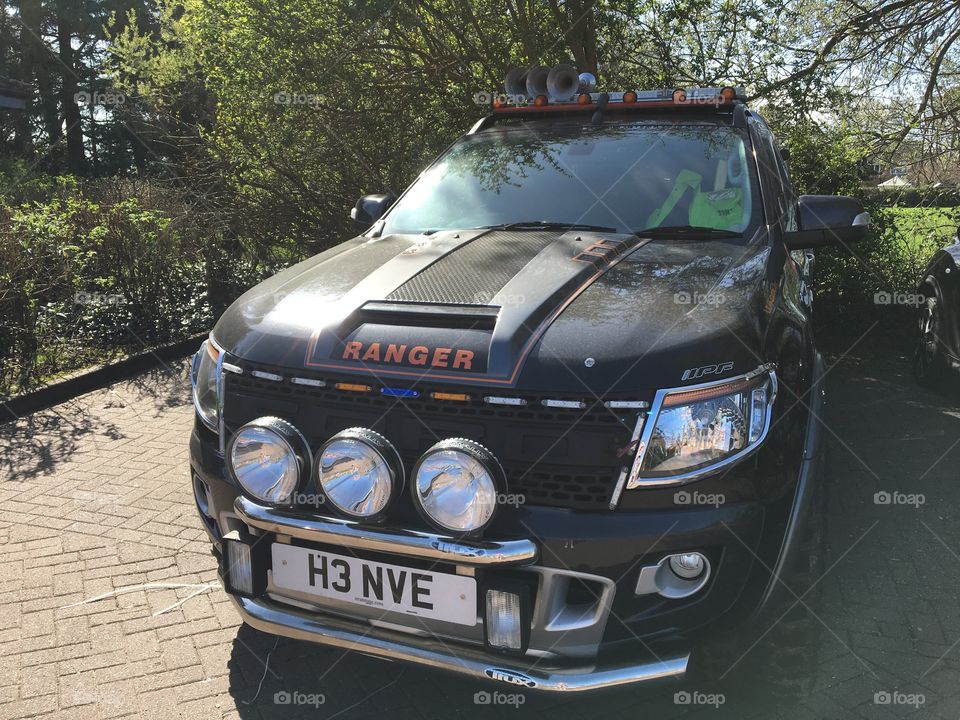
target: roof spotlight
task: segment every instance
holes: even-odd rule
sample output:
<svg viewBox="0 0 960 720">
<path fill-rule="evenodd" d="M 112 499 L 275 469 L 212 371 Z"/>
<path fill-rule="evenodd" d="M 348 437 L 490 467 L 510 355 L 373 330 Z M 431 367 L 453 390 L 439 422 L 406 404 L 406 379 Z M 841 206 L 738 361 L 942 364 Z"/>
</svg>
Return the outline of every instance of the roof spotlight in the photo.
<svg viewBox="0 0 960 720">
<path fill-rule="evenodd" d="M 597 87 L 597 78 L 591 73 L 585 72 L 579 74 L 578 78 L 579 80 L 579 92 L 586 93 L 594 92 Z"/>
<path fill-rule="evenodd" d="M 678 88 L 673 91 L 672 97 L 674 102 L 680 103 L 685 102 L 687 98 L 687 91 L 681 88 Z"/>
</svg>

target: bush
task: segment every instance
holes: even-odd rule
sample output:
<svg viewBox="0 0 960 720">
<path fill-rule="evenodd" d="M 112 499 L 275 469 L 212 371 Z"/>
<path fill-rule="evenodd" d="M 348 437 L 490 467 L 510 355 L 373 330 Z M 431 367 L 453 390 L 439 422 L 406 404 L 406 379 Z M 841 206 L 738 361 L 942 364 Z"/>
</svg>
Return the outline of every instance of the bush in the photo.
<svg viewBox="0 0 960 720">
<path fill-rule="evenodd" d="M 907 302 L 916 291 L 927 264 L 936 251 L 951 242 L 960 223 L 960 207 L 882 207 L 871 205 L 873 225 L 867 239 L 849 247 L 832 247 L 818 252 L 815 274 L 818 315 L 826 332 L 863 332 L 876 321 L 896 336 L 911 339 L 913 306 Z"/>
<path fill-rule="evenodd" d="M 274 268 L 254 259 L 237 238 L 229 238 L 218 223 L 207 223 L 184 193 L 163 185 L 114 180 L 93 181 L 81 186 L 72 178 L 42 178 L 46 200 L 12 204 L 0 198 L 0 393 L 24 389 L 47 377 L 205 331 L 230 300 Z"/>
</svg>

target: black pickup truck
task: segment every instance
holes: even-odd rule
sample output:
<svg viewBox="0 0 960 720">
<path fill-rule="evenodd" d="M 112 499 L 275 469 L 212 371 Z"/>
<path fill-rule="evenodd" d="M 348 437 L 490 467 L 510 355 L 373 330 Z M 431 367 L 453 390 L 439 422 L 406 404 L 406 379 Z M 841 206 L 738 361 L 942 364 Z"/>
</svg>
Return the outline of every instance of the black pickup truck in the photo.
<svg viewBox="0 0 960 720">
<path fill-rule="evenodd" d="M 280 273 L 248 291 L 225 312 L 194 359 L 196 421 L 190 444 L 192 487 L 227 589 L 245 623 L 263 631 L 533 689 L 579 691 L 727 670 L 740 660 L 729 638 L 789 626 L 784 610 L 805 607 L 818 565 L 820 360 L 811 330 L 810 248 L 862 238 L 870 218 L 855 199 L 796 195 L 783 157 L 767 125 L 735 88 L 538 95 L 516 104 L 496 96 L 488 113 L 420 175 L 401 196 L 365 195 L 352 211 L 362 234 Z M 810 649 L 781 639 L 778 651 L 785 661 Z"/>
</svg>

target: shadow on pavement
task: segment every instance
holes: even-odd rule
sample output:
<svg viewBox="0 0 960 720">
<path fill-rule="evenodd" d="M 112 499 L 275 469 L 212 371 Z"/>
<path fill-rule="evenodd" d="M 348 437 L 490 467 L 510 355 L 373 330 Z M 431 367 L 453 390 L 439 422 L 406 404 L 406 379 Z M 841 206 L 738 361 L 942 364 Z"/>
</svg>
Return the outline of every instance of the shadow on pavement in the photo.
<svg viewBox="0 0 960 720">
<path fill-rule="evenodd" d="M 191 404 L 190 385 L 187 373 L 189 361 L 181 361 L 172 365 L 147 372 L 108 388 L 69 400 L 54 407 L 0 425 L 0 477 L 6 480 L 23 481 L 54 471 L 58 463 L 72 456 L 78 449 L 83 438 L 91 435 L 117 441 L 124 437 L 118 425 L 104 420 L 102 410 L 122 408 L 137 416 L 146 411 L 157 417 L 166 410 Z"/>
</svg>

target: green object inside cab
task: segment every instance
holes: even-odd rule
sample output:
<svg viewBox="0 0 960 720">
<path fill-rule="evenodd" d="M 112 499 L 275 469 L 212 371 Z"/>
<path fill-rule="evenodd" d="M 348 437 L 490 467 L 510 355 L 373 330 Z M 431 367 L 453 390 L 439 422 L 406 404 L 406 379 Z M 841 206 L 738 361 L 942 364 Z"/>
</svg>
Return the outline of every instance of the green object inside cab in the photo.
<svg viewBox="0 0 960 720">
<path fill-rule="evenodd" d="M 689 188 L 694 192 L 690 204 L 688 216 L 690 225 L 728 230 L 736 230 L 742 225 L 744 212 L 744 189 L 739 187 L 731 187 L 709 192 L 701 192 L 702 175 L 689 170 L 683 170 L 679 174 L 669 195 L 662 205 L 649 216 L 647 226 L 654 227 L 661 225 Z"/>
</svg>

